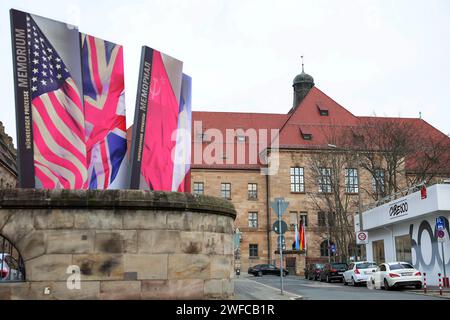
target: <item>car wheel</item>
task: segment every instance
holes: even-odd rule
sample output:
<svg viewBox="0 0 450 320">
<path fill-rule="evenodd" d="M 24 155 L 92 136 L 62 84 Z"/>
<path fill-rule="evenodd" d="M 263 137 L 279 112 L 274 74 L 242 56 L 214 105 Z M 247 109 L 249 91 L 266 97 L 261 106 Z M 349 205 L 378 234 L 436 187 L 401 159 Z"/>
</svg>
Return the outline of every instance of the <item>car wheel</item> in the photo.
<svg viewBox="0 0 450 320">
<path fill-rule="evenodd" d="M 348 283 L 345 279 L 345 276 L 343 279 L 343 283 L 345 287 L 346 285 L 347 287 Z"/>
<path fill-rule="evenodd" d="M 384 287 L 386 291 L 389 291 L 391 288 L 389 285 L 388 281 L 385 279 L 384 280 Z"/>
<path fill-rule="evenodd" d="M 352 286 L 355 287 L 357 286 L 357 284 L 352 275 L 351 282 Z"/>
<path fill-rule="evenodd" d="M 264 276 L 263 275 L 262 271 L 258 271 L 257 276 L 262 277 L 260 276 Z"/>
<path fill-rule="evenodd" d="M 421 284 L 416 284 L 415 286 L 415 290 L 416 289 L 418 290 L 422 288 L 422 284 L 420 283 Z"/>
</svg>

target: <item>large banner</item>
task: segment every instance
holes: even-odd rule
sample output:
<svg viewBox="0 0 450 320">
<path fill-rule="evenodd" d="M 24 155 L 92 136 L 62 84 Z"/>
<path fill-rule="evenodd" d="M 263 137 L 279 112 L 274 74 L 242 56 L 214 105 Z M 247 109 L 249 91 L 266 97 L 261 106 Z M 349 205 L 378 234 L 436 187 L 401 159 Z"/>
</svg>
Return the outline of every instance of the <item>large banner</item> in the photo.
<svg viewBox="0 0 450 320">
<path fill-rule="evenodd" d="M 176 142 L 176 133 L 179 125 L 180 107 L 180 97 L 182 81 L 182 62 L 149 47 L 142 47 L 141 62 L 132 139 L 131 156 L 131 168 L 130 187 L 134 189 L 157 190 L 171 191 L 173 187 L 174 161 Z"/>
<path fill-rule="evenodd" d="M 119 174 L 126 151 L 126 133 L 124 91 L 123 46 L 80 33 L 76 27 L 13 9 L 11 13 L 11 24 L 15 83 L 18 148 L 19 184 L 21 188 L 68 189 L 101 189 L 126 187 L 125 183 L 113 183 Z"/>
<path fill-rule="evenodd" d="M 119 169 L 124 165 L 123 161 L 127 150 L 126 131 L 123 52 L 122 46 L 85 34 L 81 34 L 82 52 L 82 64 L 86 141 L 86 145 L 89 189 L 126 188 L 126 181 L 114 183 L 119 174 Z"/>
<path fill-rule="evenodd" d="M 87 188 L 87 168 L 83 103 L 79 32 L 77 28 L 66 24 L 15 10 L 11 10 L 11 20 L 13 59 L 15 82 L 17 130 L 19 163 L 19 187 L 52 189 L 56 188 L 75 189 Z"/>
</svg>

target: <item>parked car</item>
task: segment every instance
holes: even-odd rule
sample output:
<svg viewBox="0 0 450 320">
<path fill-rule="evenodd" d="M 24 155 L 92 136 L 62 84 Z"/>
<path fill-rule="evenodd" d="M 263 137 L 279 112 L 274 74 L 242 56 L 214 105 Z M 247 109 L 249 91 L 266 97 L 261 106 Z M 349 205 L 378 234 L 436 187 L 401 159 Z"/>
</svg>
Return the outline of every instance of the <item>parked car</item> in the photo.
<svg viewBox="0 0 450 320">
<path fill-rule="evenodd" d="M 334 280 L 338 280 L 343 283 L 343 273 L 348 269 L 348 265 L 345 263 L 335 262 L 337 263 L 326 263 L 324 267 L 320 273 L 320 280 L 321 282 L 325 281 L 329 283 Z"/>
<path fill-rule="evenodd" d="M 22 274 L 19 270 L 19 265 L 15 258 L 13 258 L 10 254 L 4 253 L 0 253 L 0 281 L 15 281 L 24 279 Z"/>
<path fill-rule="evenodd" d="M 319 280 L 321 270 L 323 269 L 324 265 L 325 264 L 317 263 L 312 263 L 308 265 L 306 270 L 305 273 L 305 279 L 312 280 Z"/>
<path fill-rule="evenodd" d="M 371 274 L 376 271 L 377 265 L 375 262 L 369 261 L 362 261 L 358 262 L 350 263 L 347 271 L 345 271 L 343 275 L 344 279 L 343 278 L 344 285 L 350 284 L 356 286 L 359 284 L 367 282 Z"/>
<path fill-rule="evenodd" d="M 411 286 L 413 286 L 417 289 L 421 289 L 423 284 L 423 277 L 420 271 L 414 268 L 410 263 L 406 262 L 390 262 L 388 263 L 382 263 L 370 277 L 371 284 L 378 288 L 384 287 L 385 290 L 389 290 L 393 288 Z"/>
<path fill-rule="evenodd" d="M 270 264 L 259 264 L 252 267 L 249 267 L 248 272 L 248 274 L 251 274 L 255 276 L 260 276 L 268 274 L 275 275 L 280 275 L 280 269 L 274 265 Z M 283 275 L 285 276 L 289 274 L 287 270 L 283 268 Z"/>
</svg>

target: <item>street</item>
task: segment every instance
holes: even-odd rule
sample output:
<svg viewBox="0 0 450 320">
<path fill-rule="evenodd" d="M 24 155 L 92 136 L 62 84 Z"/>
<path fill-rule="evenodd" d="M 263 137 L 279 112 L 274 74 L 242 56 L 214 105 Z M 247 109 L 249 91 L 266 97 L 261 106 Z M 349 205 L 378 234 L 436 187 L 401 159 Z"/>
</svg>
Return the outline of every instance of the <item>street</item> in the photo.
<svg viewBox="0 0 450 320">
<path fill-rule="evenodd" d="M 244 300 L 251 299 L 265 299 L 269 300 L 276 299 L 298 299 L 300 295 L 304 300 L 440 300 L 441 298 L 426 296 L 415 293 L 408 289 L 399 289 L 391 291 L 379 290 L 371 290 L 364 286 L 355 287 L 349 286 L 345 286 L 340 282 L 329 283 L 307 280 L 298 276 L 288 276 L 284 278 L 284 286 L 285 296 L 280 296 L 280 278 L 276 276 L 265 275 L 262 277 L 245 276 L 240 278 L 235 278 L 235 299 L 240 299 Z M 264 293 L 256 293 L 264 288 Z"/>
</svg>

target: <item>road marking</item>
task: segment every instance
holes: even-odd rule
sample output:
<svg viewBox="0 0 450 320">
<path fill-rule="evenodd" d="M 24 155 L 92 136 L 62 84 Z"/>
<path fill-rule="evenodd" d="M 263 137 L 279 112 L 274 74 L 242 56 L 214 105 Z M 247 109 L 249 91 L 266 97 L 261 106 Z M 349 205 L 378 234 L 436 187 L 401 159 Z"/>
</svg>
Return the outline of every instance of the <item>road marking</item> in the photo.
<svg viewBox="0 0 450 320">
<path fill-rule="evenodd" d="M 278 291 L 280 291 L 280 288 L 276 288 L 259 282 L 254 280 L 248 279 L 248 280 L 256 283 L 261 285 L 272 289 Z M 282 290 L 285 292 L 296 297 L 297 298 L 290 298 L 293 299 L 302 299 L 303 297 L 299 295 L 289 292 L 285 290 Z"/>
</svg>

